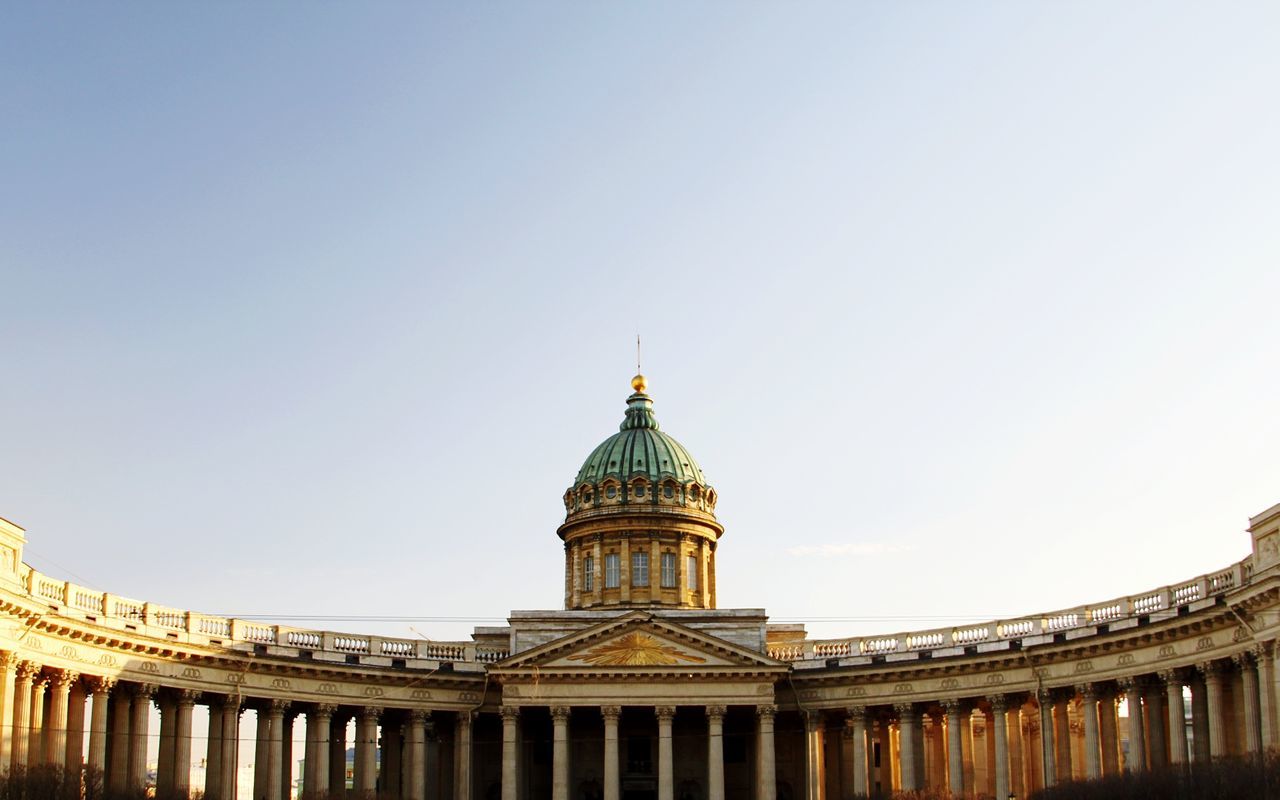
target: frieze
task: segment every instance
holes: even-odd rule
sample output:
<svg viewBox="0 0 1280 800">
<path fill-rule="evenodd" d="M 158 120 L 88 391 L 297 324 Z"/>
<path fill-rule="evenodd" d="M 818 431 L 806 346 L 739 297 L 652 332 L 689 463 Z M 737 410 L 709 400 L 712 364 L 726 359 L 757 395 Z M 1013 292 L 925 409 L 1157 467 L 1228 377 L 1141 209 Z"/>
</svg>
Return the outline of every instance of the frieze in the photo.
<svg viewBox="0 0 1280 800">
<path fill-rule="evenodd" d="M 233 684 L 240 685 L 245 683 L 245 675 L 238 673 L 231 673 L 226 676 L 226 682 Z"/>
<path fill-rule="evenodd" d="M 944 691 L 956 689 L 960 688 L 960 681 L 955 678 L 945 678 L 940 683 L 940 689 Z"/>
<path fill-rule="evenodd" d="M 1240 642 L 1245 640 L 1251 638 L 1250 632 L 1242 625 L 1236 628 L 1233 634 L 1233 642 Z"/>
<path fill-rule="evenodd" d="M 846 696 L 851 697 L 865 697 L 867 693 L 864 687 L 851 687 L 846 691 Z"/>
<path fill-rule="evenodd" d="M 1086 659 L 1076 662 L 1074 669 L 1075 673 L 1080 673 L 1091 672 L 1094 670 L 1094 666 L 1091 660 Z"/>
<path fill-rule="evenodd" d="M 195 667 L 187 667 L 182 670 L 181 677 L 189 679 L 198 680 L 202 678 L 201 671 Z"/>
<path fill-rule="evenodd" d="M 894 686 L 893 691 L 894 694 L 901 694 L 912 693 L 914 690 L 912 684 L 908 682 L 909 683 L 899 683 Z"/>
<path fill-rule="evenodd" d="M 118 664 L 117 659 L 113 656 L 109 654 L 103 654 L 98 658 L 96 663 L 100 666 L 109 667 L 116 667 Z"/>
<path fill-rule="evenodd" d="M 816 690 L 810 689 L 799 692 L 799 696 L 801 700 L 815 700 L 819 699 L 819 692 Z"/>
<path fill-rule="evenodd" d="M 1177 651 L 1174 645 L 1170 644 L 1167 644 L 1160 647 L 1158 654 L 1160 658 L 1167 658 L 1177 656 Z"/>
<path fill-rule="evenodd" d="M 331 695 L 335 695 L 339 693 L 335 684 L 326 682 L 317 685 L 315 692 L 320 694 Z"/>
<path fill-rule="evenodd" d="M 29 649 L 42 652 L 44 651 L 44 643 L 39 637 L 33 636 L 29 636 L 21 642 L 23 647 Z"/>
<path fill-rule="evenodd" d="M 385 693 L 381 687 L 375 686 L 366 686 L 363 693 L 367 697 L 382 697 Z"/>
<path fill-rule="evenodd" d="M 999 685 L 1004 683 L 1005 677 L 1003 673 L 992 673 L 987 676 L 986 681 L 986 685 Z"/>
<path fill-rule="evenodd" d="M 292 688 L 290 680 L 286 678 L 280 677 L 272 680 L 272 687 L 276 689 L 287 690 Z"/>
<path fill-rule="evenodd" d="M 153 662 L 144 661 L 139 663 L 137 666 L 138 671 L 154 674 L 159 674 L 160 671 L 158 665 Z"/>
<path fill-rule="evenodd" d="M 475 703 L 480 701 L 480 696 L 474 692 L 460 692 L 458 696 L 459 702 L 466 702 Z"/>
<path fill-rule="evenodd" d="M 425 689 L 416 689 L 411 692 L 411 699 L 418 700 L 428 700 L 432 699 L 432 692 Z M 515 688 L 514 686 L 509 688 Z"/>
<path fill-rule="evenodd" d="M 1197 651 L 1201 651 L 1211 649 L 1214 645 L 1213 638 L 1210 636 L 1205 636 L 1198 639 L 1196 647 Z"/>
<path fill-rule="evenodd" d="M 59 652 L 62 657 L 78 661 L 81 660 L 78 651 L 74 646 L 67 644 L 62 647 Z"/>
<path fill-rule="evenodd" d="M 1135 663 L 1135 659 L 1134 655 L 1130 653 L 1122 654 L 1117 657 L 1116 666 L 1119 667 L 1129 666 Z"/>
</svg>

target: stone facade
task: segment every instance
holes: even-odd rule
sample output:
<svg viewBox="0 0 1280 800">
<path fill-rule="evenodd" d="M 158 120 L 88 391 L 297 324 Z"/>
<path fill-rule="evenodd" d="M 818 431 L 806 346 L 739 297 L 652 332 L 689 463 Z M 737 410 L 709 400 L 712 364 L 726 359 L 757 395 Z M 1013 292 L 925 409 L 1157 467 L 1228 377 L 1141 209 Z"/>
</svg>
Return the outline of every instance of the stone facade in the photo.
<svg viewBox="0 0 1280 800">
<path fill-rule="evenodd" d="M 694 799 L 824 800 L 921 788 L 972 796 L 1019 797 L 1060 780 L 1142 770 L 1280 746 L 1276 641 L 1280 635 L 1280 509 L 1279 504 L 1249 521 L 1253 553 L 1226 568 L 1145 592 L 1048 613 L 900 634 L 813 640 L 798 625 L 770 625 L 762 609 L 715 609 L 713 595 L 604 594 L 588 602 L 568 584 L 565 610 L 513 612 L 506 626 L 477 629 L 470 641 L 434 642 L 305 629 L 218 617 L 129 599 L 43 575 L 22 562 L 24 530 L 0 519 L 0 766 L 91 767 L 113 788 L 135 789 L 147 783 L 147 738 L 159 734 L 158 796 L 189 796 L 193 764 L 203 760 L 207 798 L 237 800 L 238 739 L 256 741 L 254 800 L 282 800 L 291 790 L 290 765 L 303 758 L 302 794 L 377 794 L 397 800 Z M 595 522 L 619 517 L 568 508 L 566 551 L 581 559 L 577 530 L 609 539 Z M 627 507 L 628 530 L 656 530 L 671 513 L 658 504 L 639 510 Z M 699 547 L 719 543 L 712 505 L 678 513 L 687 521 L 703 516 Z M 207 730 L 192 730 L 195 705 L 209 708 Z M 699 563 L 701 586 L 714 587 L 710 555 Z M 303 753 L 293 747 L 294 724 L 306 729 Z M 246 709 L 257 711 L 254 731 L 241 724 Z M 347 748 L 355 748 L 353 775 L 346 777 Z M 698 479 L 701 504 L 709 487 Z"/>
</svg>

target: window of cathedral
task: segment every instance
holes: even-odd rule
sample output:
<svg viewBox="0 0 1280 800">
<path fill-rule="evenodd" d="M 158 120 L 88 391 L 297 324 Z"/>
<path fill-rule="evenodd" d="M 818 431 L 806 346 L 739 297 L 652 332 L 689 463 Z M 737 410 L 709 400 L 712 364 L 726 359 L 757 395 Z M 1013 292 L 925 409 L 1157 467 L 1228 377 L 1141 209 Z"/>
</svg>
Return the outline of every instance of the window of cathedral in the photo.
<svg viewBox="0 0 1280 800">
<path fill-rule="evenodd" d="M 643 552 L 637 552 L 632 554 L 631 577 L 632 586 L 641 587 L 649 585 L 649 565 L 648 554 Z"/>
<path fill-rule="evenodd" d="M 676 573 L 676 555 L 671 552 L 663 552 L 661 555 L 661 586 L 664 588 L 676 588 L 677 584 Z"/>
<path fill-rule="evenodd" d="M 686 556 L 687 582 L 687 586 L 690 591 L 696 591 L 698 588 L 698 569 L 697 558 L 692 555 Z"/>
<path fill-rule="evenodd" d="M 582 580 L 583 590 L 589 592 L 594 591 L 594 559 L 591 555 L 583 558 L 583 578 Z"/>
<path fill-rule="evenodd" d="M 620 584 L 620 561 L 618 553 L 610 553 L 605 555 L 605 589 L 618 588 Z"/>
</svg>

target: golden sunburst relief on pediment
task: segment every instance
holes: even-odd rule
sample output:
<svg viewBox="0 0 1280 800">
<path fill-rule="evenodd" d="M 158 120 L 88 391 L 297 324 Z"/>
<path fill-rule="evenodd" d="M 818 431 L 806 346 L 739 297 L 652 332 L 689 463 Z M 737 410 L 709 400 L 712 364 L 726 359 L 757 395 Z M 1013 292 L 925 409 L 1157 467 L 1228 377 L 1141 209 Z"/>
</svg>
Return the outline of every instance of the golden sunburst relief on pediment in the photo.
<svg viewBox="0 0 1280 800">
<path fill-rule="evenodd" d="M 706 658 L 686 653 L 646 633 L 633 632 L 614 641 L 599 645 L 585 652 L 567 657 L 573 661 L 580 661 L 597 666 L 634 666 L 677 665 L 681 663 L 706 663 Z"/>
</svg>

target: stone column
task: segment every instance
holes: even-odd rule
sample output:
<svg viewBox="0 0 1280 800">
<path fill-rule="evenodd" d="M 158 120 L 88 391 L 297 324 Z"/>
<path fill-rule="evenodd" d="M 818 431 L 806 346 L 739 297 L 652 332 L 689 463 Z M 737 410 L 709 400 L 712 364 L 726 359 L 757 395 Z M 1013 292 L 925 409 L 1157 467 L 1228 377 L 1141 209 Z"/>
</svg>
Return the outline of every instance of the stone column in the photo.
<svg viewBox="0 0 1280 800">
<path fill-rule="evenodd" d="M 7 651 L 0 651 L 0 774 L 12 765 L 13 724 L 15 688 L 17 673 L 18 659 L 15 653 Z"/>
<path fill-rule="evenodd" d="M 271 748 L 271 722 L 268 709 L 264 707 L 259 707 L 256 712 L 256 721 L 254 767 L 253 796 L 251 800 L 269 800 L 267 786 L 270 779 L 270 757 L 269 752 Z"/>
<path fill-rule="evenodd" d="M 971 794 L 976 792 L 978 785 L 974 751 L 975 747 L 972 722 L 972 710 L 966 709 L 961 715 L 960 735 L 962 754 L 962 781 Z"/>
<path fill-rule="evenodd" d="M 180 690 L 176 698 L 173 777 L 172 790 L 177 798 L 188 798 L 190 793 L 192 742 L 192 720 L 193 706 L 200 693 L 192 690 Z"/>
<path fill-rule="evenodd" d="M 846 720 L 846 731 L 851 741 L 851 766 L 850 775 L 853 794 L 869 794 L 867 779 L 868 771 L 866 732 L 866 720 L 865 707 L 853 707 L 848 710 L 848 716 Z"/>
<path fill-rule="evenodd" d="M 947 699 L 942 702 L 946 715 L 947 762 L 948 768 L 948 788 L 952 795 L 963 796 L 965 788 L 964 781 L 962 736 L 961 735 L 961 702 L 957 699 Z"/>
<path fill-rule="evenodd" d="M 631 602 L 631 572 L 630 533 L 622 532 L 619 537 L 619 582 L 620 598 L 623 605 Z"/>
<path fill-rule="evenodd" d="M 171 798 L 173 791 L 172 787 L 174 774 L 176 700 L 170 692 L 159 692 L 156 701 L 159 710 L 160 728 L 155 793 L 156 798 Z"/>
<path fill-rule="evenodd" d="M 663 706 L 656 709 L 658 728 L 658 800 L 674 800 L 674 765 L 672 731 L 675 707 Z M 616 728 L 614 734 L 614 743 L 615 763 L 617 753 Z M 606 793 L 606 800 L 611 800 Z"/>
<path fill-rule="evenodd" d="M 1276 688 L 1276 674 L 1274 656 L 1275 640 L 1268 640 L 1254 647 L 1253 652 L 1258 665 L 1260 702 L 1262 717 L 1262 747 L 1264 752 L 1280 745 L 1280 715 L 1278 715 Z"/>
<path fill-rule="evenodd" d="M 223 703 L 221 718 L 222 725 L 221 744 L 221 772 L 220 783 L 222 790 L 223 800 L 236 800 L 238 793 L 238 767 L 240 718 L 242 710 L 240 698 L 228 696 Z"/>
<path fill-rule="evenodd" d="M 30 743 L 29 729 L 31 712 L 32 682 L 41 669 L 40 665 L 30 661 L 21 661 L 15 666 L 14 699 L 12 706 L 12 747 L 11 766 L 15 770 L 27 767 Z"/>
<path fill-rule="evenodd" d="M 79 673 L 62 670 L 52 675 L 50 684 L 51 689 L 49 715 L 50 735 L 50 746 L 45 756 L 46 763 L 61 769 L 66 769 L 67 738 L 69 709 L 69 697 L 71 686 L 79 680 Z"/>
<path fill-rule="evenodd" d="M 1024 797 L 1031 793 L 1024 788 L 1023 771 L 1023 741 L 1021 707 L 1021 703 L 1011 703 L 1006 715 L 1007 721 L 1007 734 L 1009 758 L 1009 792 L 1017 797 Z"/>
<path fill-rule="evenodd" d="M 454 749 L 455 763 L 454 791 L 456 800 L 471 800 L 472 792 L 472 734 L 473 712 L 461 712 L 456 716 Z"/>
<path fill-rule="evenodd" d="M 222 699 L 214 698 L 208 703 L 208 726 L 205 783 L 204 795 L 207 800 L 225 800 L 222 789 L 222 738 L 224 707 Z"/>
<path fill-rule="evenodd" d="M 1197 764 L 1207 763 L 1210 759 L 1208 713 L 1208 706 L 1205 683 L 1198 668 L 1189 671 L 1189 683 L 1191 690 L 1192 737 L 1191 756 L 1192 761 Z"/>
<path fill-rule="evenodd" d="M 109 765 L 106 785 L 114 792 L 124 792 L 128 790 L 130 740 L 129 731 L 131 700 L 131 687 L 122 684 L 117 686 L 111 695 L 110 704 L 111 729 L 109 745 Z"/>
<path fill-rule="evenodd" d="M 287 800 L 292 800 L 294 787 L 293 778 L 293 744 L 294 722 L 298 715 L 297 710 L 286 710 L 282 719 L 282 727 L 280 751 L 280 756 L 282 767 L 280 779 L 280 787 L 281 797 Z"/>
<path fill-rule="evenodd" d="M 553 755 L 552 800 L 569 800 L 569 729 L 570 708 L 566 706 L 551 707 L 553 730 Z"/>
<path fill-rule="evenodd" d="M 519 708 L 515 706 L 502 706 L 500 712 L 502 724 L 501 779 L 501 800 L 517 800 L 518 796 L 517 751 L 517 732 L 519 716 Z"/>
<path fill-rule="evenodd" d="M 356 727 L 354 777 L 354 790 L 356 797 L 362 800 L 373 796 L 376 792 L 377 766 L 377 720 L 380 709 L 376 707 L 364 707 L 358 713 Z"/>
<path fill-rule="evenodd" d="M 1114 693 L 1109 688 L 1105 694 L 1100 695 L 1099 710 L 1099 729 L 1103 775 L 1110 776 L 1119 774 L 1119 752 L 1116 705 Z"/>
<path fill-rule="evenodd" d="M 995 771 L 994 788 L 996 798 L 1006 798 L 1009 794 L 1009 760 L 1006 711 L 1007 711 L 1007 700 L 1002 694 L 988 697 L 994 720 L 994 733 Z"/>
<path fill-rule="evenodd" d="M 895 709 L 898 715 L 899 733 L 899 761 L 901 788 L 903 792 L 914 791 L 920 787 L 916 771 L 916 728 L 919 723 L 914 707 L 908 703 L 895 705 Z M 817 794 L 811 794 L 809 800 L 820 800 Z"/>
<path fill-rule="evenodd" d="M 1153 683 L 1148 683 L 1144 688 L 1144 717 L 1146 725 L 1148 752 L 1148 768 L 1153 770 L 1165 768 L 1168 763 L 1166 730 L 1167 714 L 1164 709 L 1163 697 L 1164 693 Z"/>
<path fill-rule="evenodd" d="M 49 682 L 49 675 L 38 675 L 32 680 L 31 693 L 31 706 L 29 728 L 28 760 L 30 765 L 38 766 L 46 763 L 45 756 L 44 738 L 45 734 L 44 721 L 46 692 Z"/>
<path fill-rule="evenodd" d="M 726 711 L 726 706 L 711 705 L 706 707 L 706 711 L 708 723 L 708 740 L 707 744 L 708 762 L 708 800 L 725 800 L 723 742 L 723 718 Z"/>
<path fill-rule="evenodd" d="M 1227 755 L 1224 721 L 1224 701 L 1222 689 L 1223 676 L 1221 666 L 1214 662 L 1208 662 L 1199 666 L 1204 681 L 1208 703 L 1208 718 L 1210 757 L 1216 759 Z"/>
<path fill-rule="evenodd" d="M 1053 740 L 1055 744 L 1055 775 L 1057 780 L 1068 781 L 1072 780 L 1071 736 L 1069 714 L 1070 691 L 1058 690 L 1055 694 L 1053 736 Z"/>
<path fill-rule="evenodd" d="M 774 737 L 774 719 L 777 709 L 775 705 L 761 705 L 756 708 L 758 725 L 757 732 L 757 761 L 756 800 L 776 800 L 776 783 Z"/>
<path fill-rule="evenodd" d="M 339 714 L 336 707 L 330 725 L 330 739 L 327 744 L 329 754 L 328 761 L 328 787 L 330 797 L 346 798 L 348 792 L 347 779 L 347 728 L 352 716 L 348 713 Z"/>
<path fill-rule="evenodd" d="M 803 711 L 806 737 L 805 751 L 806 750 L 805 800 L 821 800 L 822 716 L 820 711 Z"/>
<path fill-rule="evenodd" d="M 77 776 L 81 775 L 84 759 L 85 717 L 87 694 L 83 680 L 72 681 L 69 691 L 67 721 L 67 732 L 65 754 L 65 763 L 68 771 Z"/>
<path fill-rule="evenodd" d="M 407 800 L 426 800 L 426 728 L 431 716 L 430 710 L 415 709 L 410 713 L 408 725 L 408 750 L 410 766 L 406 788 Z"/>
<path fill-rule="evenodd" d="M 387 714 L 383 713 L 379 740 L 377 726 L 374 731 L 375 757 L 375 791 L 382 800 L 400 800 L 401 783 L 403 778 L 402 761 L 402 740 L 401 725 L 395 718 L 395 713 Z"/>
<path fill-rule="evenodd" d="M 128 787 L 130 791 L 141 792 L 145 790 L 147 783 L 147 753 L 151 700 L 157 689 L 153 684 L 137 684 L 134 688 L 134 693 L 131 704 L 131 718 L 129 722 Z"/>
<path fill-rule="evenodd" d="M 1125 761 L 1125 767 L 1128 772 L 1140 772 L 1146 769 L 1145 753 L 1146 749 L 1141 698 L 1141 684 L 1134 678 L 1125 678 L 1120 681 L 1120 686 L 1125 691 L 1128 714 L 1128 750 Z"/>
<path fill-rule="evenodd" d="M 1085 777 L 1090 780 L 1095 780 L 1101 777 L 1100 742 L 1098 723 L 1097 692 L 1093 684 L 1083 684 L 1075 688 L 1082 698 L 1082 706 L 1081 710 L 1084 727 L 1084 755 Z"/>
<path fill-rule="evenodd" d="M 332 714 L 337 710 L 335 706 L 327 704 L 318 704 L 306 713 L 306 724 L 307 750 L 305 757 L 304 793 L 313 797 L 329 794 L 330 769 L 329 764 Z"/>
<path fill-rule="evenodd" d="M 1244 743 L 1246 752 L 1250 755 L 1257 755 L 1261 753 L 1261 715 L 1257 669 L 1253 652 L 1237 653 L 1233 658 L 1241 673 L 1244 715 Z"/>
<path fill-rule="evenodd" d="M 1159 673 L 1160 679 L 1164 682 L 1167 696 L 1170 762 L 1175 765 L 1185 764 L 1188 760 L 1185 718 L 1185 708 L 1182 681 L 1175 670 L 1166 670 Z"/>
<path fill-rule="evenodd" d="M 282 762 L 284 733 L 284 716 L 290 701 L 280 700 L 272 700 L 267 710 L 268 732 L 266 781 L 264 787 L 267 800 L 284 800 L 282 796 L 283 766 Z"/>
<path fill-rule="evenodd" d="M 1043 785 L 1047 788 L 1056 785 L 1055 733 L 1054 726 L 1054 713 L 1051 693 L 1047 690 L 1040 690 L 1036 696 L 1039 707 L 1042 774 Z"/>
<path fill-rule="evenodd" d="M 617 706 L 605 706 L 600 708 L 604 724 L 603 773 L 603 800 L 620 800 L 620 783 L 618 737 L 618 725 L 621 709 Z M 661 799 L 662 787 L 661 768 L 661 715 L 662 709 L 659 709 L 659 791 Z"/>
</svg>

